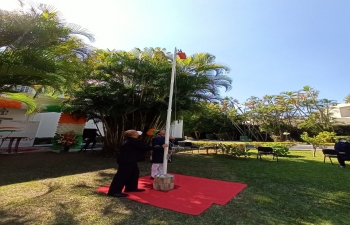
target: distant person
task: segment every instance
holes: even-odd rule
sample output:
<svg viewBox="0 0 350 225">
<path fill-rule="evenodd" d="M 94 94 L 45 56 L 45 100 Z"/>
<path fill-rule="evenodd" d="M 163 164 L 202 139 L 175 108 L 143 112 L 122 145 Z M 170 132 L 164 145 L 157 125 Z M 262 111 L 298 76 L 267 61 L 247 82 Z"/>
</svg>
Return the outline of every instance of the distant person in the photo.
<svg viewBox="0 0 350 225">
<path fill-rule="evenodd" d="M 80 152 L 84 149 L 85 151 L 92 142 L 92 144 L 91 148 L 92 150 L 95 146 L 97 142 L 96 137 L 99 136 L 96 129 L 92 132 L 89 132 L 87 136 L 87 139 L 85 145 L 81 148 L 79 152 Z"/>
<path fill-rule="evenodd" d="M 145 152 L 151 150 L 157 151 L 162 150 L 169 145 L 165 144 L 157 147 L 150 146 L 146 144 L 140 139 L 137 138 L 143 133 L 135 130 L 128 130 L 124 132 L 124 136 L 125 140 L 120 149 L 119 153 L 117 157 L 118 169 L 112 181 L 109 189 L 108 194 L 113 197 L 125 197 L 129 195 L 121 192 L 125 186 L 124 192 L 141 192 L 146 190 L 138 188 L 139 170 L 137 162 L 144 160 Z"/>
<path fill-rule="evenodd" d="M 153 150 L 152 155 L 152 160 L 151 175 L 151 179 L 154 179 L 154 177 L 160 174 L 162 174 L 164 173 L 163 169 L 164 153 L 164 149 L 160 150 Z M 161 130 L 156 133 L 156 138 L 155 136 L 152 140 L 152 146 L 156 147 L 163 146 L 161 145 L 165 144 L 165 136 L 166 130 Z M 170 153 L 169 158 L 167 156 L 168 162 L 171 162 L 172 161 L 172 157 L 171 153 L 173 152 L 171 149 L 171 142 L 175 139 L 171 136 L 170 136 L 168 153 Z"/>
<path fill-rule="evenodd" d="M 341 168 L 345 168 L 345 162 L 346 160 L 350 160 L 350 143 L 344 138 L 340 138 L 338 142 L 335 144 L 334 148 L 337 153 L 337 158 L 339 163 L 341 167 Z"/>
</svg>

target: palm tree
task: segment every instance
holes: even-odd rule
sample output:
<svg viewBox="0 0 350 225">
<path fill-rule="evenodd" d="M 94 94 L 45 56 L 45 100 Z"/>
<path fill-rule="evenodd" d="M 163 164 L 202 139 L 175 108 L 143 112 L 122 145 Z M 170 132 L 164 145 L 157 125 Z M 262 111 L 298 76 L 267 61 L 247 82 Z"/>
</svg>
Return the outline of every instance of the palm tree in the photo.
<svg viewBox="0 0 350 225">
<path fill-rule="evenodd" d="M 344 98 L 344 103 L 345 103 L 349 104 L 350 102 L 350 94 L 348 95 Z"/>
<path fill-rule="evenodd" d="M 72 65 L 88 57 L 91 48 L 74 35 L 82 35 L 93 41 L 93 36 L 77 25 L 65 23 L 58 12 L 52 7 L 40 4 L 42 5 L 32 6 L 30 10 L 26 12 L 22 11 L 15 11 L 11 12 L 0 10 L 0 28 L 1 32 L 0 39 L 0 92 L 7 91 L 13 91 L 13 87 L 17 85 L 29 86 L 38 85 L 60 89 L 67 83 L 67 79 L 72 79 Z"/>
<path fill-rule="evenodd" d="M 207 53 L 198 53 L 188 57 L 184 60 L 179 60 L 177 64 L 180 65 L 178 69 L 182 72 L 195 77 L 199 80 L 201 79 L 205 79 L 209 82 L 206 82 L 206 87 L 201 89 L 195 93 L 194 92 L 194 96 L 197 100 L 204 99 L 210 101 L 222 100 L 221 99 L 218 89 L 223 88 L 227 91 L 231 89 L 232 80 L 226 75 L 230 70 L 227 66 L 215 62 L 215 56 L 211 54 Z"/>
<path fill-rule="evenodd" d="M 112 151 L 121 143 L 123 130 L 132 128 L 146 131 L 150 128 L 164 128 L 166 120 L 166 114 L 168 106 L 170 76 L 172 68 L 172 63 L 162 48 L 148 49 L 145 52 L 135 49 L 131 52 L 120 51 L 106 52 L 100 52 L 103 56 L 97 56 L 101 60 L 101 66 L 96 69 L 92 74 L 89 81 L 81 84 L 81 89 L 76 91 L 68 103 L 73 106 L 72 110 L 86 113 L 91 118 L 97 119 L 103 122 L 106 136 L 105 141 L 105 151 Z M 208 100 L 207 93 L 210 91 L 214 93 L 218 85 L 222 85 L 217 80 L 209 78 L 205 73 L 197 75 L 178 69 L 177 73 L 175 97 L 173 101 L 175 112 L 190 111 L 198 107 L 198 100 L 203 101 Z"/>
</svg>

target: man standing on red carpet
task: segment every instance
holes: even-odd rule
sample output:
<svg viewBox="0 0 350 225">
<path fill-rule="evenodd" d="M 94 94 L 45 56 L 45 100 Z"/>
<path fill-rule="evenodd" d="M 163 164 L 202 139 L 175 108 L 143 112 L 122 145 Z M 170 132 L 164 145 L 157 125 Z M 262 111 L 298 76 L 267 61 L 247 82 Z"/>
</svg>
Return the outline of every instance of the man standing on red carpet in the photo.
<svg viewBox="0 0 350 225">
<path fill-rule="evenodd" d="M 120 149 L 119 154 L 117 157 L 118 169 L 113 179 L 109 189 L 108 194 L 113 197 L 125 197 L 129 195 L 121 192 L 125 186 L 124 192 L 141 192 L 146 190 L 144 189 L 138 189 L 139 170 L 137 162 L 140 161 L 142 156 L 144 157 L 145 152 L 151 150 L 162 150 L 169 145 L 165 144 L 158 147 L 149 146 L 139 139 L 137 138 L 143 133 L 135 130 L 128 130 L 124 132 L 125 140 L 123 144 Z"/>
</svg>

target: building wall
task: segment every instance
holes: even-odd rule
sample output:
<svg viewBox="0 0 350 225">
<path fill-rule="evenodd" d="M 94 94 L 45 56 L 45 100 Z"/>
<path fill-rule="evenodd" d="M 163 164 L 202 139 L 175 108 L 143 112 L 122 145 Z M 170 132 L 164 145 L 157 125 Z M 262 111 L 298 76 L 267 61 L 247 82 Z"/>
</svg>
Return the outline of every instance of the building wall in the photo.
<svg viewBox="0 0 350 225">
<path fill-rule="evenodd" d="M 55 134 L 60 116 L 60 113 L 38 113 L 33 116 L 32 121 L 40 121 L 39 127 L 37 132 L 36 137 L 40 138 L 49 137 L 53 137 Z M 92 120 L 88 121 L 87 122 L 85 126 L 85 129 L 96 129 L 96 127 Z M 103 136 L 104 135 L 102 125 L 101 123 L 98 123 L 98 128 L 99 128 L 102 135 Z"/>
<path fill-rule="evenodd" d="M 345 107 L 341 107 L 339 108 L 341 117 L 350 117 L 350 106 L 343 106 Z"/>
<path fill-rule="evenodd" d="M 40 138 L 49 137 L 54 137 L 57 127 L 60 116 L 60 113 L 51 112 L 49 113 L 40 113 L 33 115 L 32 121 L 40 121 L 40 122 L 36 136 L 36 137 Z"/>
<path fill-rule="evenodd" d="M 39 113 L 31 115 L 25 115 L 27 109 L 8 109 L 9 111 L 7 115 L 0 115 L 0 119 L 9 120 L 13 120 L 36 121 L 40 121 L 35 137 L 39 138 L 43 138 L 54 137 L 57 127 L 60 116 L 60 113 L 52 112 Z M 171 124 L 170 135 L 176 138 L 183 138 L 183 120 L 177 120 Z M 88 120 L 85 126 L 85 129 L 96 129 L 96 126 L 92 120 Z M 97 124 L 99 130 L 103 136 L 104 135 L 102 122 Z"/>
<path fill-rule="evenodd" d="M 332 109 L 333 116 L 336 120 L 338 122 L 341 124 L 346 125 L 350 125 L 350 104 L 344 103 L 343 104 L 339 104 L 335 106 L 333 110 Z"/>
<path fill-rule="evenodd" d="M 5 118 L 3 119 L 20 120 L 27 120 L 28 116 L 25 115 L 26 111 L 25 109 L 13 109 L 9 108 L 11 109 L 7 109 L 8 111 L 7 115 L 0 115 L 0 119 Z"/>
<path fill-rule="evenodd" d="M 26 110 L 24 109 L 5 108 L 9 111 L 4 115 L 0 115 L 0 137 L 1 143 L 0 147 L 4 147 L 10 144 L 10 138 L 15 137 L 20 137 L 21 141 L 19 142 L 19 146 L 22 147 L 32 146 L 38 129 L 39 123 L 34 121 L 29 120 L 29 116 L 25 115 Z M 15 141 L 11 144 L 13 148 L 16 143 Z"/>
</svg>

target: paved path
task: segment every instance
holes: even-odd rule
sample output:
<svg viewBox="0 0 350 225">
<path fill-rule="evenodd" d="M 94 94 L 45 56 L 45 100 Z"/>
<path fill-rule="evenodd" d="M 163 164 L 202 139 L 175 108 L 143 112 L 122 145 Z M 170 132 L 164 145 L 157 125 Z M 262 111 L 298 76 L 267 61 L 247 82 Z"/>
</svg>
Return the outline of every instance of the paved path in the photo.
<svg viewBox="0 0 350 225">
<path fill-rule="evenodd" d="M 294 146 L 293 146 L 289 149 L 292 150 L 311 150 L 313 149 L 312 145 L 299 144 Z M 334 149 L 333 146 L 328 146 L 325 148 L 330 149 Z M 317 150 L 321 150 L 324 148 L 317 148 Z"/>
<path fill-rule="evenodd" d="M 302 144 L 298 144 L 293 146 L 289 149 L 292 150 L 311 150 L 313 149 L 312 145 Z M 216 142 L 223 143 L 227 141 L 220 141 L 210 140 L 210 142 Z M 325 148 L 330 149 L 334 149 L 333 146 L 328 146 Z M 317 150 L 321 150 L 324 148 L 317 148 Z M 191 140 L 191 142 L 196 142 L 195 140 Z M 240 142 L 235 142 L 238 143 L 242 143 Z M 188 139 L 187 141 L 189 141 Z"/>
</svg>

